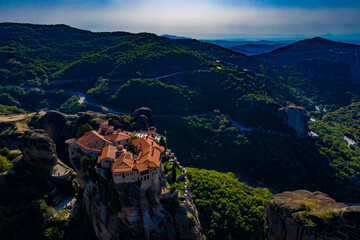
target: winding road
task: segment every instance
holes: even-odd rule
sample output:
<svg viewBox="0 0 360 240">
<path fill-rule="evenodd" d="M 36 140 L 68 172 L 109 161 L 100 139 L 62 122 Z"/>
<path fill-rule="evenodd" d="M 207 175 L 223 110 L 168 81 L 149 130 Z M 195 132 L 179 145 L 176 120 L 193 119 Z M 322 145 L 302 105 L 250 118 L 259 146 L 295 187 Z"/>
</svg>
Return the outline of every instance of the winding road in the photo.
<svg viewBox="0 0 360 240">
<path fill-rule="evenodd" d="M 71 95 L 76 95 L 80 97 L 79 102 L 81 104 L 85 103 L 89 105 L 95 106 L 103 109 L 109 113 L 118 114 L 131 114 L 131 112 L 125 111 L 117 111 L 112 109 L 107 106 L 92 102 L 88 101 L 84 92 L 73 91 L 65 89 L 59 89 L 47 90 L 37 87 L 23 87 L 24 90 L 36 89 L 40 91 L 48 91 L 61 90 Z M 167 115 L 155 114 L 152 116 L 157 117 L 163 118 L 170 117 L 180 117 L 178 118 L 185 117 L 193 118 L 200 117 L 205 117 L 211 114 L 211 112 L 207 112 L 205 113 L 185 116 L 179 115 Z M 244 126 L 238 123 L 238 122 L 231 118 L 229 118 L 229 120 L 232 124 L 234 126 L 239 129 L 243 131 L 251 131 L 258 130 L 255 128 Z M 178 72 L 171 74 L 167 75 L 155 78 L 155 79 L 159 79 L 171 76 L 177 75 L 182 73 L 184 72 Z"/>
<path fill-rule="evenodd" d="M 131 112 L 125 111 L 117 111 L 112 109 L 107 106 L 102 105 L 94 102 L 89 101 L 85 93 L 76 91 L 73 91 L 65 89 L 57 89 L 47 90 L 37 87 L 23 87 L 24 90 L 36 89 L 40 91 L 51 91 L 62 90 L 67 93 L 72 95 L 76 95 L 80 97 L 79 99 L 79 103 L 81 104 L 85 103 L 89 105 L 98 107 L 104 109 L 106 112 L 116 114 L 131 114 Z M 152 116 L 157 117 L 190 117 L 188 118 L 203 117 L 207 116 L 212 112 L 206 112 L 208 113 L 204 113 L 186 116 L 178 115 L 167 115 L 155 114 Z M 243 131 L 253 131 L 258 130 L 258 129 L 241 125 L 233 119 L 229 117 L 229 120 L 232 124 L 235 127 Z M 75 82 L 84 81 L 87 79 L 79 79 L 75 80 L 60 80 L 54 81 L 50 84 L 55 84 L 53 85 L 64 83 Z M 179 71 L 181 72 L 177 72 L 170 74 L 155 77 L 152 79 L 158 80 L 173 76 L 175 76 L 184 73 L 184 71 Z M 275 133 L 276 132 L 270 131 L 271 133 Z"/>
</svg>

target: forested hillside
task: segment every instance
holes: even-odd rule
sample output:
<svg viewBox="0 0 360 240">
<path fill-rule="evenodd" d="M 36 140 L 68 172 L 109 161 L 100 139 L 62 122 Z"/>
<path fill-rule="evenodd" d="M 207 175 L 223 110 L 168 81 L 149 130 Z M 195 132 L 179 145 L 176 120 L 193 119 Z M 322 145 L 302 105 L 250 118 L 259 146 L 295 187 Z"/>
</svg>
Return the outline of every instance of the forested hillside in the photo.
<svg viewBox="0 0 360 240">
<path fill-rule="evenodd" d="M 264 224 L 264 219 L 265 205 L 272 194 L 265 188 L 254 188 L 240 182 L 233 173 L 222 173 L 208 170 L 192 168 L 188 168 L 193 197 L 200 215 L 200 220 L 205 234 L 209 240 L 214 239 L 244 239 L 253 240 L 262 239 L 264 234 L 263 228 Z"/>
<path fill-rule="evenodd" d="M 242 131 L 233 126 L 228 117 L 219 112 L 215 112 L 206 117 L 187 118 L 157 119 L 158 124 L 167 130 L 168 142 L 170 147 L 186 165 L 201 168 L 225 171 L 232 171 L 240 177 L 257 185 L 264 185 L 276 192 L 288 190 L 305 189 L 312 191 L 318 190 L 324 192 L 341 201 L 355 201 L 360 198 L 360 194 L 355 185 L 350 182 L 349 177 L 359 175 L 359 146 L 348 148 L 342 138 L 338 138 L 331 127 L 327 132 L 319 128 L 317 124 L 326 124 L 319 120 L 311 126 L 312 130 L 322 135 L 317 138 L 300 138 L 295 135 L 286 136 L 275 133 L 268 133 L 257 130 L 251 131 Z"/>
<path fill-rule="evenodd" d="M 59 109 L 74 93 L 65 91 L 62 98 L 52 99 L 46 96 L 49 91 L 62 89 L 82 92 L 95 101 L 116 110 L 130 111 L 142 104 L 155 109 L 158 114 L 188 114 L 201 113 L 218 109 L 247 124 L 254 123 L 245 119 L 253 113 L 249 109 L 269 109 L 293 103 L 312 109 L 317 104 L 329 105 L 329 99 L 333 99 L 334 87 L 322 92 L 323 86 L 289 68 L 237 53 L 218 46 L 189 39 L 173 40 L 148 33 L 133 34 L 124 32 L 98 33 L 76 29 L 65 25 L 41 25 L 2 23 L 0 27 L 0 86 L 14 85 L 24 87 L 25 93 L 30 88 L 38 87 L 37 99 L 25 99 L 11 89 L 0 89 L 7 101 L 1 101 L 2 105 L 13 106 L 29 111 L 42 108 Z M 349 104 L 354 95 L 346 89 L 340 89 L 337 94 L 342 100 L 337 104 L 344 105 Z M 86 107 L 74 108 L 72 112 L 76 112 Z M 106 80 L 101 85 L 98 79 L 102 77 Z M 267 125 L 266 120 L 256 125 Z M 123 93 L 129 101 L 123 101 Z"/>
<path fill-rule="evenodd" d="M 352 56 L 351 50 L 359 48 L 355 46 L 339 44 L 320 39 L 299 42 L 263 56 L 249 57 L 215 45 L 189 39 L 170 39 L 147 33 L 132 34 L 124 32 L 98 33 L 77 29 L 64 25 L 41 25 L 0 23 L 0 116 L 54 109 L 73 114 L 90 110 L 123 114 L 142 106 L 151 107 L 155 125 L 160 133 L 166 135 L 168 145 L 184 166 L 200 168 L 189 170 L 194 197 L 205 234 L 209 239 L 234 238 L 260 239 L 263 233 L 264 206 L 271 194 L 287 190 L 306 189 L 312 191 L 323 191 L 340 202 L 358 202 L 360 198 L 359 183 L 360 172 L 359 93 L 353 73 L 354 69 L 342 68 Z M 309 127 L 313 137 L 300 137 L 278 117 L 278 109 L 290 104 L 305 106 L 311 119 Z M 24 211 L 31 213 L 30 208 L 35 206 L 40 215 L 38 198 L 42 193 L 30 199 L 31 204 L 24 207 Z M 4 212 L 11 208 L 11 201 L 7 198 Z M 13 182 L 14 186 L 26 189 L 21 183 Z M 320 59 L 316 58 L 316 48 L 321 50 Z M 340 54 L 344 49 L 348 52 L 344 57 Z M 8 222 L 2 222 L 3 229 L 8 226 Z M 130 115 L 123 115 L 124 119 L 131 119 Z M 14 193 L 7 189 L 10 197 Z M 253 188 L 249 186 L 258 186 L 264 188 Z"/>
</svg>

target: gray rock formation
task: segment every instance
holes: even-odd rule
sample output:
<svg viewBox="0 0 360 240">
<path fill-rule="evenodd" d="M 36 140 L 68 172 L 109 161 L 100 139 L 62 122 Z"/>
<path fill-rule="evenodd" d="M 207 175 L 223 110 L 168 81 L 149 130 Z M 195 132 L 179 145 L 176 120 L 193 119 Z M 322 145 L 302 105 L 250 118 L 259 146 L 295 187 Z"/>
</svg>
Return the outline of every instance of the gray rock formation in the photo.
<svg viewBox="0 0 360 240">
<path fill-rule="evenodd" d="M 42 129 L 31 130 L 28 128 L 18 128 L 16 122 L 2 122 L 0 125 L 0 143 L 1 145 L 10 149 L 19 149 L 23 154 L 23 159 L 31 165 L 38 167 L 42 169 L 51 170 L 55 166 L 57 162 L 56 145 L 46 132 Z"/>
<path fill-rule="evenodd" d="M 150 109 L 146 107 L 143 107 L 136 109 L 132 115 L 133 120 L 136 124 L 135 126 L 135 130 L 139 131 L 140 130 L 148 130 L 148 127 L 153 126 L 152 113 L 151 109 Z"/>
<path fill-rule="evenodd" d="M 160 239 L 175 239 L 175 231 L 173 221 L 170 214 L 161 206 L 160 201 L 155 193 L 159 189 L 149 188 L 146 192 L 137 187 L 135 183 L 123 184 L 123 187 L 117 189 L 117 195 L 116 202 L 121 206 L 119 211 L 115 212 L 109 205 L 102 190 L 105 186 L 100 183 L 94 183 L 90 182 L 86 187 L 84 192 L 84 196 L 86 207 L 91 217 L 94 229 L 99 239 Z"/>
<path fill-rule="evenodd" d="M 144 130 L 144 131 L 148 130 L 149 126 L 149 120 L 145 115 L 141 115 L 137 117 L 136 121 L 135 130 L 138 131 Z"/>
<path fill-rule="evenodd" d="M 283 108 L 278 109 L 278 117 L 283 119 L 283 123 L 286 124 L 294 129 L 299 135 L 303 136 L 307 136 L 308 134 L 308 122 L 310 118 L 307 115 L 307 113 L 304 107 L 296 106 L 294 105 L 290 105 L 290 106 Z"/>
<path fill-rule="evenodd" d="M 100 240 L 118 239 L 156 239 L 199 240 L 203 239 L 201 227 L 198 214 L 189 189 L 188 188 L 186 205 L 177 205 L 178 201 L 177 194 L 173 200 L 169 199 L 160 201 L 161 184 L 153 184 L 146 190 L 139 188 L 136 183 L 125 183 L 114 186 L 111 180 L 107 180 L 100 175 L 96 181 L 89 179 L 89 174 L 81 170 L 79 159 L 70 159 L 77 173 L 77 179 L 81 188 L 85 190 L 83 196 L 86 210 L 91 217 L 92 224 L 96 234 Z"/>
<path fill-rule="evenodd" d="M 292 192 L 286 192 L 274 195 L 269 201 L 266 208 L 266 240 L 308 240 L 312 239 L 321 240 L 355 240 L 360 239 L 360 207 L 349 207 L 342 203 L 337 202 L 325 194 L 320 192 L 311 192 L 303 190 L 299 190 Z"/>
<path fill-rule="evenodd" d="M 28 162 L 31 165 L 41 168 L 45 169 L 50 170 L 57 164 L 56 146 L 47 133 L 43 132 L 35 131 L 37 132 L 27 132 L 21 139 L 21 143 L 20 148 L 23 154 L 24 160 Z"/>
<path fill-rule="evenodd" d="M 71 120 L 69 120 L 69 116 L 60 112 L 56 111 L 49 111 L 42 117 L 37 121 L 36 127 L 44 129 L 49 135 L 53 140 L 56 144 L 57 153 L 60 159 L 67 159 L 67 155 L 65 141 L 70 138 L 75 134 L 73 129 L 71 125 Z"/>
<path fill-rule="evenodd" d="M 181 240 L 202 239 L 201 227 L 196 209 L 192 199 L 188 201 L 187 208 L 175 207 L 171 213 L 164 208 L 160 202 L 160 187 L 153 185 L 147 190 L 142 190 L 134 183 L 119 184 L 116 188 L 116 199 L 110 200 L 109 196 L 113 190 L 109 189 L 109 185 L 104 185 L 103 180 L 99 182 L 88 182 L 84 191 L 84 199 L 86 208 L 90 216 L 97 236 L 100 240 L 121 239 L 177 239 Z M 114 208 L 115 200 L 118 208 Z"/>
<path fill-rule="evenodd" d="M 106 119 L 112 119 L 110 120 L 109 120 L 109 124 L 114 127 L 115 131 L 117 129 L 121 129 L 125 131 L 133 131 L 133 128 L 129 120 L 124 118 L 125 117 L 118 115 L 109 113 L 107 114 L 106 115 Z"/>
</svg>

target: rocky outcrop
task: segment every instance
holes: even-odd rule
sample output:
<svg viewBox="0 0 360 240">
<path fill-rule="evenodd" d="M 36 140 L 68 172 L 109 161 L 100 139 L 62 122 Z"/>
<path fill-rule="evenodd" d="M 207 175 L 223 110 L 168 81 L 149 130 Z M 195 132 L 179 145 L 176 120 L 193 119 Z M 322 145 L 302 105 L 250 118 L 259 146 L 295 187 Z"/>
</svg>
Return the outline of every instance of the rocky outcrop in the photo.
<svg viewBox="0 0 360 240">
<path fill-rule="evenodd" d="M 106 119 L 110 120 L 109 121 L 109 125 L 114 126 L 114 129 L 121 129 L 125 131 L 132 131 L 134 130 L 133 127 L 128 119 L 126 119 L 122 116 L 114 114 L 109 113 L 107 114 L 106 115 Z"/>
<path fill-rule="evenodd" d="M 160 202 L 160 190 L 159 186 L 153 185 L 147 190 L 142 190 L 134 183 L 121 184 L 115 187 L 116 194 L 110 189 L 108 184 L 103 185 L 105 178 L 98 182 L 89 182 L 86 186 L 84 192 L 84 199 L 86 208 L 90 216 L 97 236 L 100 240 L 121 239 L 177 239 L 181 240 L 194 239 L 202 239 L 201 229 L 195 205 L 192 200 L 188 200 L 188 208 L 178 207 L 174 206 L 171 212 L 167 211 Z M 115 203 L 118 207 L 113 207 Z M 111 200 L 115 195 L 117 197 Z"/>
<path fill-rule="evenodd" d="M 22 125 L 15 122 L 2 122 L 0 125 L 0 145 L 8 148 L 13 150 L 16 149 L 20 149 L 23 155 L 23 159 L 31 165 L 38 167 L 42 169 L 51 170 L 57 163 L 56 145 L 46 132 L 42 129 L 38 129 L 32 130 L 29 128 L 19 128 L 18 125 Z"/>
<path fill-rule="evenodd" d="M 182 240 L 195 239 L 202 239 L 202 231 L 200 222 L 197 210 L 190 193 L 189 191 L 188 197 L 186 200 L 186 205 L 176 209 L 174 216 L 174 220 L 176 233 L 176 239 Z"/>
<path fill-rule="evenodd" d="M 57 111 L 49 111 L 42 117 L 37 121 L 36 127 L 39 128 L 44 129 L 47 134 L 53 139 L 56 144 L 56 148 L 58 155 L 60 159 L 66 159 L 67 155 L 65 141 L 70 138 L 75 134 L 73 129 L 71 125 L 71 118 L 67 115 Z"/>
<path fill-rule="evenodd" d="M 307 115 L 307 113 L 304 107 L 303 107 L 292 105 L 286 107 L 278 109 L 278 117 L 282 119 L 283 119 L 283 123 L 286 124 L 294 129 L 299 135 L 303 136 L 307 136 L 308 134 L 308 122 L 310 118 Z"/>
<path fill-rule="evenodd" d="M 148 130 L 148 127 L 153 126 L 152 113 L 151 109 L 146 107 L 142 107 L 135 110 L 132 116 L 133 120 L 136 124 L 135 126 L 135 130 L 139 131 L 140 130 Z"/>
<path fill-rule="evenodd" d="M 85 207 L 91 219 L 96 235 L 100 240 L 121 239 L 154 239 L 199 240 L 203 239 L 202 231 L 197 210 L 192 198 L 189 186 L 185 191 L 186 195 L 179 198 L 178 191 L 170 198 L 165 198 L 161 199 L 161 189 L 164 184 L 153 184 L 147 189 L 140 188 L 137 182 L 133 183 L 125 183 L 114 185 L 109 175 L 98 168 L 96 177 L 90 177 L 88 173 L 82 171 L 80 164 L 76 164 L 77 159 L 70 160 L 74 165 L 80 185 L 84 190 L 83 196 Z"/>
<path fill-rule="evenodd" d="M 325 194 L 320 192 L 311 192 L 303 190 L 299 190 L 292 192 L 286 192 L 274 195 L 269 201 L 266 208 L 266 240 L 282 240 L 287 239 L 300 240 L 308 240 L 312 239 L 321 240 L 355 240 L 360 239 L 360 207 L 349 207 L 342 203 L 337 202 Z"/>
<path fill-rule="evenodd" d="M 114 212 L 114 207 L 111 208 L 105 196 L 106 191 L 101 183 L 95 183 L 91 182 L 85 187 L 84 196 L 86 207 L 91 217 L 94 229 L 99 239 L 171 239 L 175 239 L 175 230 L 171 216 L 161 205 L 156 193 L 158 190 L 153 187 L 145 191 L 140 189 L 135 183 L 121 184 L 123 186 L 116 188 L 117 196 L 115 200 L 119 206 L 118 212 Z"/>
<path fill-rule="evenodd" d="M 51 139 L 48 134 L 41 130 L 37 130 L 34 132 L 26 132 L 21 139 L 21 143 L 20 148 L 23 154 L 23 157 L 25 161 L 34 166 L 45 169 L 50 170 L 57 164 L 57 159 L 55 143 Z"/>
</svg>

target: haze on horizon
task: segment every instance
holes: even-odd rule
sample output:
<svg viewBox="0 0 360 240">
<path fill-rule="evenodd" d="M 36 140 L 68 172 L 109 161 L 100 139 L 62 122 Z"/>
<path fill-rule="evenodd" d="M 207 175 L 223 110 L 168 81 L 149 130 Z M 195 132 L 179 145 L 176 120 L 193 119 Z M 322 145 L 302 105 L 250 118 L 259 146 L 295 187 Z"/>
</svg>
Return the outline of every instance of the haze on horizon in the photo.
<svg viewBox="0 0 360 240">
<path fill-rule="evenodd" d="M 96 31 L 113 31 L 150 32 L 158 34 L 170 34 L 195 38 L 208 39 L 296 39 L 318 36 L 323 36 L 334 39 L 360 39 L 360 0 L 315 0 L 311 1 L 303 0 L 176 0 L 89 0 L 16 0 L 10 1 L 0 0 L 0 22 L 14 22 L 46 24 L 66 24 L 74 27 Z"/>
</svg>

